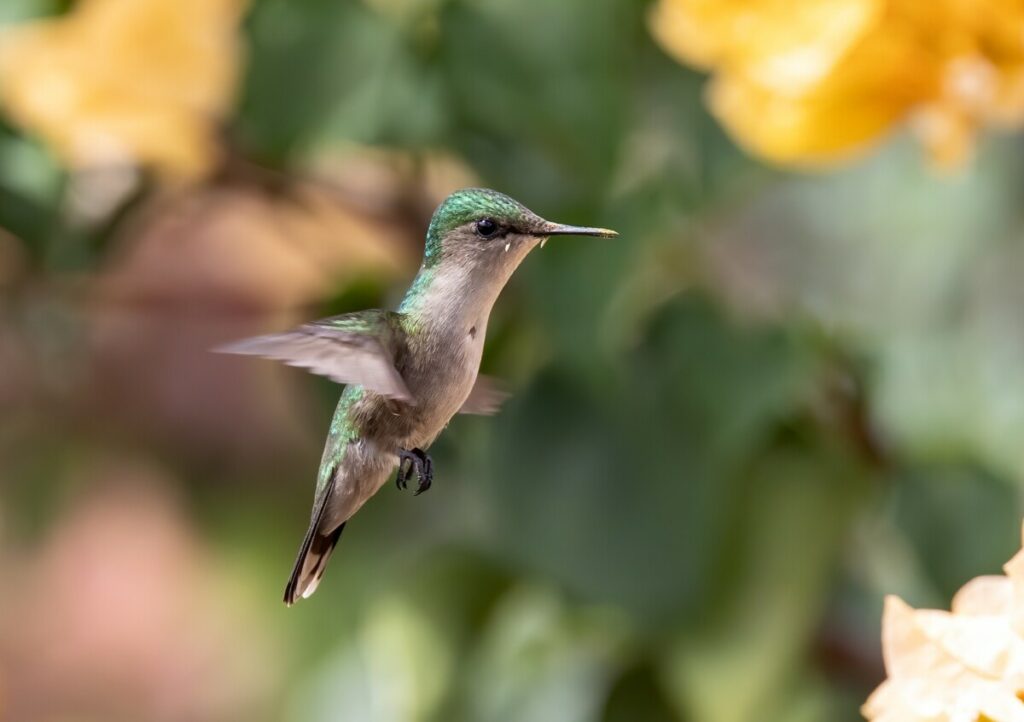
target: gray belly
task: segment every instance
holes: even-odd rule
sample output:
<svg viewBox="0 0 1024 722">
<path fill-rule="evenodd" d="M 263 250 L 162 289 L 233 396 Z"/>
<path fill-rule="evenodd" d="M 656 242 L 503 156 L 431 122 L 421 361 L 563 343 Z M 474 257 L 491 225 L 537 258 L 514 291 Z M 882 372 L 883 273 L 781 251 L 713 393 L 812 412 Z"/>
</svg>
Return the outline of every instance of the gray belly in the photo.
<svg viewBox="0 0 1024 722">
<path fill-rule="evenodd" d="M 472 365 L 461 359 L 455 359 L 446 367 L 432 368 L 421 374 L 411 374 L 407 382 L 411 392 L 417 400 L 417 404 L 406 411 L 410 416 L 411 424 L 403 441 L 403 448 L 425 448 L 431 444 L 458 411 L 468 396 L 476 379 L 478 365 Z"/>
<path fill-rule="evenodd" d="M 430 346 L 411 346 L 395 365 L 416 401 L 414 406 L 384 399 L 371 393 L 358 403 L 354 411 L 364 436 L 373 439 L 384 448 L 397 449 L 427 448 L 440 433 L 466 400 L 476 380 L 482 349 L 482 337 L 433 339 Z"/>
</svg>

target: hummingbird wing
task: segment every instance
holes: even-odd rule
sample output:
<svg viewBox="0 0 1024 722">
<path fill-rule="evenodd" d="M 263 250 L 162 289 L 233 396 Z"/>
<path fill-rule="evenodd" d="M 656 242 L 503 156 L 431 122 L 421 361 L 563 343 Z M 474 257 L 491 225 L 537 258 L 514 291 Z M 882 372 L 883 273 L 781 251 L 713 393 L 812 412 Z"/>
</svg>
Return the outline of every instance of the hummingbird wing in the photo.
<svg viewBox="0 0 1024 722">
<path fill-rule="evenodd" d="M 476 381 L 467 398 L 458 412 L 463 414 L 484 415 L 493 415 L 498 411 L 501 404 L 511 395 L 502 388 L 502 383 L 493 377 L 478 374 Z"/>
<path fill-rule="evenodd" d="M 282 361 L 288 365 L 303 368 L 342 384 L 355 384 L 386 397 L 413 404 L 414 400 L 394 363 L 394 352 L 400 339 L 396 313 L 376 310 L 339 315 L 311 322 L 289 331 L 245 339 L 215 348 L 216 352 L 261 356 Z"/>
</svg>

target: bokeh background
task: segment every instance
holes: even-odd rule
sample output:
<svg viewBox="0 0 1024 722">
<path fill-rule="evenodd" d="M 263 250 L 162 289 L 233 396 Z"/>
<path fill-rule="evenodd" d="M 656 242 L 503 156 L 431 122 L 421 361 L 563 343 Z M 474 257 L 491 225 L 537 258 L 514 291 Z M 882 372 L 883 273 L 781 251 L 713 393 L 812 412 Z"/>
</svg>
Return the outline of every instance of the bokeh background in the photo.
<svg viewBox="0 0 1024 722">
<path fill-rule="evenodd" d="M 969 577 L 997 571 L 1019 546 L 1024 480 L 1024 145 L 1013 133 L 1024 107 L 1024 9 L 1013 1 L 803 0 L 799 2 L 666 0 L 2 0 L 0 25 L 0 721 L 129 721 L 814 722 L 859 720 L 859 706 L 884 675 L 878 629 L 884 594 L 897 593 L 913 605 L 943 607 Z M 438 472 L 432 491 L 416 499 L 387 485 L 352 523 L 316 596 L 286 610 L 279 596 L 306 524 L 323 436 L 340 389 L 330 383 L 269 362 L 208 354 L 215 343 L 334 313 L 396 304 L 417 267 L 430 211 L 451 189 L 480 184 L 506 191 L 551 220 L 618 228 L 620 240 L 563 239 L 530 256 L 497 304 L 483 366 L 515 394 L 496 418 L 457 417 L 432 450 Z"/>
</svg>

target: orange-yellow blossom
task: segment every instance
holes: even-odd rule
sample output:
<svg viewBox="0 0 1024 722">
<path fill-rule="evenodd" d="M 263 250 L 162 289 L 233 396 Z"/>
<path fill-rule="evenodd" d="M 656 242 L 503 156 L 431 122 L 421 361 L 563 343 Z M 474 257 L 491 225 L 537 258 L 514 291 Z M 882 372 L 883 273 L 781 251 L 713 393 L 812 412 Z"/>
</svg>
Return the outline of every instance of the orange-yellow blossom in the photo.
<svg viewBox="0 0 1024 722">
<path fill-rule="evenodd" d="M 708 97 L 713 112 L 739 142 L 758 155 L 783 164 L 812 164 L 832 162 L 856 155 L 898 127 L 907 126 L 922 141 L 934 163 L 944 168 L 959 165 L 970 155 L 977 132 L 986 127 L 1016 128 L 1024 125 L 1024 0 L 660 0 L 651 17 L 652 30 L 664 48 L 679 60 L 713 71 Z"/>
<path fill-rule="evenodd" d="M 66 16 L 13 26 L 0 32 L 0 104 L 11 120 L 42 139 L 67 166 L 80 168 L 119 164 L 145 164 L 175 176 L 195 177 L 208 170 L 215 158 L 217 124 L 231 105 L 241 57 L 238 25 L 248 0 L 80 0 Z"/>
<path fill-rule="evenodd" d="M 888 678 L 871 696 L 862 709 L 863 715 L 874 722 L 1024 722 L 1024 550 L 1004 566 L 1006 576 L 989 576 L 976 578 L 963 587 L 954 598 L 951 612 L 913 609 L 896 597 L 887 598 L 883 620 L 883 650 Z"/>
</svg>

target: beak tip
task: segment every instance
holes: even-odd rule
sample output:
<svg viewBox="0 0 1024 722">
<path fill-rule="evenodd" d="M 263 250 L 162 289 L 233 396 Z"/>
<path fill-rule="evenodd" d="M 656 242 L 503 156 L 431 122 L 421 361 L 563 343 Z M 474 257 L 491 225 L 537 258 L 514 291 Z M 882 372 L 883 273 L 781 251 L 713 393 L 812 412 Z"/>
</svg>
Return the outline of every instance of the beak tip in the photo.
<svg viewBox="0 0 1024 722">
<path fill-rule="evenodd" d="M 611 229 L 595 227 L 587 227 L 556 224 L 550 224 L 545 230 L 548 235 L 576 235 L 597 237 L 614 238 L 619 236 L 618 232 Z"/>
</svg>

